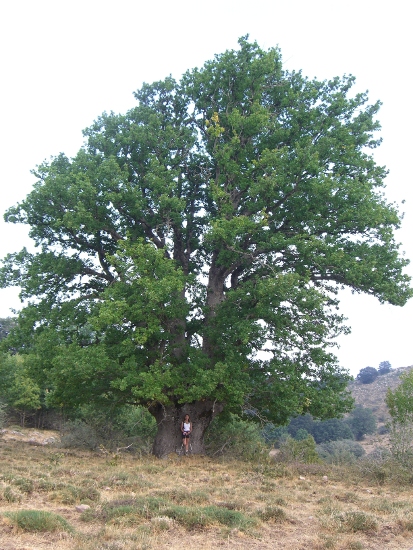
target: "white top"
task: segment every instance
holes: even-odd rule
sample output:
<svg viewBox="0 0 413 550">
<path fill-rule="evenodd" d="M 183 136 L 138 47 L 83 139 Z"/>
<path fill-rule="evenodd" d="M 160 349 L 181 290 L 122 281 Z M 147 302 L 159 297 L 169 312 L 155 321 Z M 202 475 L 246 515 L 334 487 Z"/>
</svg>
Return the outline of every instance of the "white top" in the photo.
<svg viewBox="0 0 413 550">
<path fill-rule="evenodd" d="M 191 430 L 191 426 L 190 422 L 188 423 L 183 422 L 183 431 L 189 431 Z"/>
</svg>

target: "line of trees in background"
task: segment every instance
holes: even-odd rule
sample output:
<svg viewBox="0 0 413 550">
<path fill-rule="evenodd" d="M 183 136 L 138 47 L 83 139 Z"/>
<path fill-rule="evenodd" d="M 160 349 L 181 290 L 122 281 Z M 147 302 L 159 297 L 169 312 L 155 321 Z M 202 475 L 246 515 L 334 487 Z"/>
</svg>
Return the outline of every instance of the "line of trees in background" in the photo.
<svg viewBox="0 0 413 550">
<path fill-rule="evenodd" d="M 387 374 L 391 371 L 392 367 L 389 361 L 382 361 L 379 365 L 378 369 L 369 366 L 364 368 L 360 370 L 356 378 L 356 380 L 364 384 L 368 384 L 374 382 L 377 378 L 377 377 L 382 375 Z"/>
<path fill-rule="evenodd" d="M 272 443 L 281 441 L 289 436 L 297 440 L 302 440 L 311 435 L 317 444 L 325 443 L 343 439 L 353 439 L 360 441 L 367 435 L 374 434 L 377 429 L 376 420 L 371 409 L 365 408 L 361 406 L 357 406 L 347 418 L 335 418 L 322 421 L 316 420 L 309 414 L 302 415 L 291 419 L 287 426 L 277 427 L 271 424 L 266 425 L 263 433 L 266 440 Z"/>
</svg>

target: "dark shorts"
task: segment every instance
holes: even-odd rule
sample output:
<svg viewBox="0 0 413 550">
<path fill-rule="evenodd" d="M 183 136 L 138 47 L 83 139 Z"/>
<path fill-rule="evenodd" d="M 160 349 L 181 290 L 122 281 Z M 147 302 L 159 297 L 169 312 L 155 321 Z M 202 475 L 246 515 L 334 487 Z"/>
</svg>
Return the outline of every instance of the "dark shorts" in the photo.
<svg viewBox="0 0 413 550">
<path fill-rule="evenodd" d="M 182 438 L 189 438 L 190 436 L 190 432 L 183 431 L 182 434 Z"/>
</svg>

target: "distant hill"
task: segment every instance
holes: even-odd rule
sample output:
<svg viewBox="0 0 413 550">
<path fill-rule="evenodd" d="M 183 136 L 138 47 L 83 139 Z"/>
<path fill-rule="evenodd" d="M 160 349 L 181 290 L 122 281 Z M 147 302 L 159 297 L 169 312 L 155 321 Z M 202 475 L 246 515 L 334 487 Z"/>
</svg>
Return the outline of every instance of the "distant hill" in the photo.
<svg viewBox="0 0 413 550">
<path fill-rule="evenodd" d="M 389 447 L 389 436 L 384 432 L 380 434 L 380 428 L 384 426 L 391 419 L 385 401 L 386 395 L 388 388 L 395 389 L 401 382 L 400 375 L 413 369 L 413 365 L 405 368 L 392 369 L 389 373 L 379 376 L 372 384 L 364 384 L 358 381 L 350 382 L 348 386 L 355 400 L 355 404 L 371 409 L 376 419 L 377 423 L 378 433 L 366 436 L 360 443 L 368 454 L 378 447 Z"/>
<path fill-rule="evenodd" d="M 385 401 L 386 395 L 388 388 L 394 389 L 401 383 L 400 375 L 413 369 L 413 365 L 405 368 L 392 369 L 389 373 L 377 377 L 375 381 L 369 384 L 364 384 L 358 381 L 350 382 L 348 387 L 351 392 L 356 404 L 368 408 L 372 410 L 379 426 L 386 423 L 390 418 Z"/>
</svg>

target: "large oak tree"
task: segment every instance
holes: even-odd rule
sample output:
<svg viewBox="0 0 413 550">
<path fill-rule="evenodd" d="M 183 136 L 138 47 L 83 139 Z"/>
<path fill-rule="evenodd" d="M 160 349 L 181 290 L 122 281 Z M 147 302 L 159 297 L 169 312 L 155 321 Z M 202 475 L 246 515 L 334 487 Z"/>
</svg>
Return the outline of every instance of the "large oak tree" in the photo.
<svg viewBox="0 0 413 550">
<path fill-rule="evenodd" d="M 91 401 L 112 406 L 125 402 L 146 405 L 159 423 L 153 451 L 158 457 L 174 449 L 179 439 L 179 422 L 185 412 L 192 416 L 194 452 L 203 452 L 203 433 L 214 416 L 224 410 L 246 410 L 281 424 L 291 415 L 308 412 L 318 418 L 336 416 L 348 409 L 350 400 L 345 389 L 348 375 L 339 367 L 329 345 L 344 328 L 338 309 L 337 290 L 343 286 L 376 296 L 379 300 L 402 306 L 411 294 L 408 278 L 402 271 L 407 262 L 400 254 L 392 232 L 401 222 L 396 206 L 385 201 L 382 191 L 386 170 L 376 165 L 369 150 L 378 146 L 376 114 L 380 104 L 369 105 L 366 93 L 352 93 L 353 76 L 319 81 L 283 69 L 278 49 L 264 50 L 242 37 L 237 51 L 225 51 L 199 69 L 190 70 L 178 82 L 171 78 L 142 87 L 135 95 L 138 105 L 123 115 L 103 113 L 85 133 L 85 144 L 73 159 L 62 154 L 36 168 L 37 183 L 24 201 L 6 212 L 6 221 L 28 224 L 38 252 L 24 250 L 5 258 L 1 284 L 21 286 L 21 298 L 29 301 L 21 311 L 13 345 L 32 355 L 33 372 L 47 385 L 50 404 L 69 405 Z"/>
</svg>

